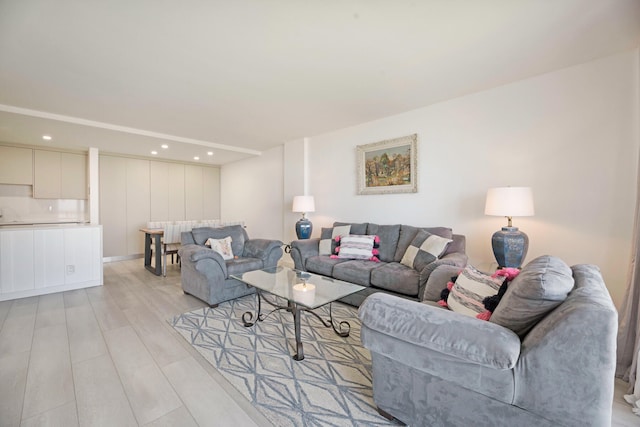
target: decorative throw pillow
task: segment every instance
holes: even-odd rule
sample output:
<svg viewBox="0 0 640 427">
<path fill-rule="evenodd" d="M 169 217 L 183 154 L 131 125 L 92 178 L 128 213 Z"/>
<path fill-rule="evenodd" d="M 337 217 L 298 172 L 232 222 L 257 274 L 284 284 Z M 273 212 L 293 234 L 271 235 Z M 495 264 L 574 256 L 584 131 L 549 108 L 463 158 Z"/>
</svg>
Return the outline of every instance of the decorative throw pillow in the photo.
<svg viewBox="0 0 640 427">
<path fill-rule="evenodd" d="M 459 275 L 452 286 L 446 301 L 450 310 L 473 317 L 486 311 L 483 302 L 486 297 L 496 295 L 505 279 L 503 276 L 493 277 L 484 273 L 469 265 Z"/>
<path fill-rule="evenodd" d="M 206 241 L 205 245 L 210 247 L 216 252 L 221 255 L 224 260 L 229 260 L 234 258 L 231 243 L 233 239 L 229 236 L 222 239 L 216 239 L 210 238 Z"/>
<path fill-rule="evenodd" d="M 369 260 L 379 262 L 378 258 L 375 256 L 378 250 L 373 247 L 378 236 L 366 235 L 349 235 L 347 236 L 343 236 L 340 240 L 340 246 L 336 250 L 338 251 L 338 255 L 332 255 L 332 258 L 347 259 L 354 259 Z"/>
<path fill-rule="evenodd" d="M 349 235 L 351 226 L 349 225 L 345 225 L 343 226 L 336 226 L 332 228 L 322 228 L 321 233 L 321 239 L 319 243 L 319 255 L 330 255 L 335 254 L 335 249 L 337 245 L 336 238 L 342 236 Z"/>
<path fill-rule="evenodd" d="M 564 301 L 575 285 L 571 268 L 559 258 L 546 255 L 533 260 L 525 266 L 509 285 L 505 294 L 491 316 L 490 321 L 510 329 L 522 338 L 545 316 Z"/>
<path fill-rule="evenodd" d="M 427 265 L 439 258 L 445 250 L 447 246 L 452 240 L 441 237 L 430 233 L 424 230 L 420 230 L 416 235 L 402 257 L 401 264 L 417 270 L 421 270 Z"/>
</svg>

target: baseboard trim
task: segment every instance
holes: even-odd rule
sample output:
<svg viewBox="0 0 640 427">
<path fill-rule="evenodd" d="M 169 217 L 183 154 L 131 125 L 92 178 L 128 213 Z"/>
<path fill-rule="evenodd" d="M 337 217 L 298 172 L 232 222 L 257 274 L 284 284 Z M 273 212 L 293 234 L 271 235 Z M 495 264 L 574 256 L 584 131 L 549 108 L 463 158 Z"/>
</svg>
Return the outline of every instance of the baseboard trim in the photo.
<svg viewBox="0 0 640 427">
<path fill-rule="evenodd" d="M 107 257 L 103 257 L 103 263 L 107 263 L 121 261 L 136 259 L 145 257 L 144 256 L 144 254 L 132 254 L 134 255 L 119 256 Z"/>
</svg>

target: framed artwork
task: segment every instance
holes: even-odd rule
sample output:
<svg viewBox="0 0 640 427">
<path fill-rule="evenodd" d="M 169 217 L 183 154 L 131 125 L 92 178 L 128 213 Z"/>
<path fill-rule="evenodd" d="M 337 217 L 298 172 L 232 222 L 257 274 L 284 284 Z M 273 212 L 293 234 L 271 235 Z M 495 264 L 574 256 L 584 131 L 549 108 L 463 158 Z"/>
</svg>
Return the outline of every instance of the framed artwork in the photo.
<svg viewBox="0 0 640 427">
<path fill-rule="evenodd" d="M 417 193 L 417 133 L 408 136 L 357 146 L 357 164 L 358 194 L 363 195 L 372 194 Z"/>
</svg>

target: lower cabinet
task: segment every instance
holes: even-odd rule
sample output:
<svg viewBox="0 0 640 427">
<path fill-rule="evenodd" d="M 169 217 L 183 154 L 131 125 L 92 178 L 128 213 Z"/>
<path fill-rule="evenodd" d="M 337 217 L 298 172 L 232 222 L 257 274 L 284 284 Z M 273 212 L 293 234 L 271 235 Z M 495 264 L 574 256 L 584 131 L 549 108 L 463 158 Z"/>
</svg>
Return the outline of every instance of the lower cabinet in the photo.
<svg viewBox="0 0 640 427">
<path fill-rule="evenodd" d="M 0 301 L 81 288 L 102 285 L 103 279 L 102 250 L 102 226 L 78 226 L 79 227 L 21 229 L 17 230 L 0 230 Z"/>
<path fill-rule="evenodd" d="M 56 286 L 60 286 L 65 284 L 65 251 L 64 230 L 60 229 L 48 229 L 46 230 L 37 230 L 33 231 L 34 247 L 34 264 L 33 268 L 34 274 L 34 288 L 38 289 Z"/>
<path fill-rule="evenodd" d="M 32 290 L 34 287 L 34 238 L 32 230 L 12 230 L 10 231 L 0 231 L 0 295 L 7 293 L 12 293 Z"/>
</svg>

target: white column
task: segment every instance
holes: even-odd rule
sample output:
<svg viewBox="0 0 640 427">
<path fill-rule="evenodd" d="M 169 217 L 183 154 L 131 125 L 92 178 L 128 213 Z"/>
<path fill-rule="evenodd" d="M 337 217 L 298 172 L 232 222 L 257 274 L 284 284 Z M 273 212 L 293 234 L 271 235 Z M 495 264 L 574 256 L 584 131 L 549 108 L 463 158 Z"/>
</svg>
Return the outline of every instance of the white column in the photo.
<svg viewBox="0 0 640 427">
<path fill-rule="evenodd" d="M 90 223 L 93 225 L 99 225 L 99 156 L 99 149 L 91 147 L 93 148 L 89 148 L 88 159 L 89 165 L 88 169 L 89 177 L 89 207 Z"/>
</svg>

